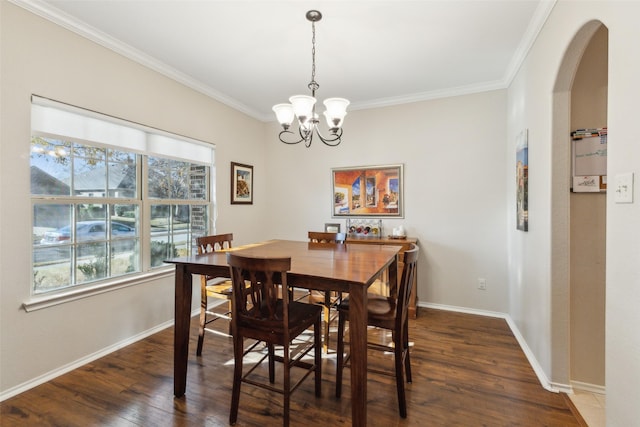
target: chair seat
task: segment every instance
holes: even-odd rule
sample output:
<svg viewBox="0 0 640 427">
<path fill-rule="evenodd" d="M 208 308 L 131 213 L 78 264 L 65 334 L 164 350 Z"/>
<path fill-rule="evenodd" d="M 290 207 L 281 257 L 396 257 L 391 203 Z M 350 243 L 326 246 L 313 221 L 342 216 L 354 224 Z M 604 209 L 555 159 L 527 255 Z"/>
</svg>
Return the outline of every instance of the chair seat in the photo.
<svg viewBox="0 0 640 427">
<path fill-rule="evenodd" d="M 283 303 L 280 299 L 276 304 L 275 317 L 279 320 L 269 320 L 269 315 L 268 310 L 265 304 L 261 307 L 259 314 L 256 307 L 252 308 L 248 313 L 251 318 L 243 318 L 238 320 L 238 326 L 244 329 L 243 334 L 246 337 L 253 337 L 260 340 L 260 337 L 251 334 L 259 328 L 264 332 L 267 332 L 271 337 L 276 336 L 283 337 L 285 327 L 281 319 L 283 318 Z M 289 310 L 288 327 L 290 336 L 297 336 L 307 329 L 313 322 L 316 317 L 320 315 L 322 307 L 318 305 L 289 301 Z M 281 340 L 278 340 L 278 344 L 280 344 Z"/>
<path fill-rule="evenodd" d="M 376 294 L 368 293 L 367 311 L 369 319 L 392 320 L 396 318 L 396 300 L 393 298 L 383 296 Z M 349 299 L 347 296 L 337 307 L 338 311 L 349 312 Z"/>
<path fill-rule="evenodd" d="M 308 302 L 316 304 L 324 304 L 326 299 L 325 292 L 321 291 L 311 290 L 308 295 Z M 332 291 L 329 292 L 330 298 L 331 303 L 333 304 L 339 300 L 338 292 Z"/>
<path fill-rule="evenodd" d="M 207 296 L 220 298 L 222 297 L 226 298 L 230 298 L 232 291 L 232 284 L 230 279 L 220 278 L 221 281 L 217 281 L 217 283 L 206 286 Z"/>
<path fill-rule="evenodd" d="M 227 278 L 216 278 L 210 282 L 214 282 L 214 285 L 207 285 L 206 288 L 207 296 L 220 298 L 224 297 L 225 298 L 231 299 L 232 291 L 232 283 L 231 279 Z M 251 284 L 247 281 L 246 285 L 248 288 Z"/>
</svg>

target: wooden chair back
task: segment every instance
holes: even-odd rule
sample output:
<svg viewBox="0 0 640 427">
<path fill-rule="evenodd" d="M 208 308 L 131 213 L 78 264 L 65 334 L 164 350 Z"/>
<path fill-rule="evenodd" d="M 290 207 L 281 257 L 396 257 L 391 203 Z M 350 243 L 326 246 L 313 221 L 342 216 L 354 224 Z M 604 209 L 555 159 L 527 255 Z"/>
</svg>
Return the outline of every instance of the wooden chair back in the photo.
<svg viewBox="0 0 640 427">
<path fill-rule="evenodd" d="M 288 288 L 287 273 L 291 267 L 291 257 L 262 258 L 243 257 L 240 252 L 227 252 L 227 261 L 229 265 L 232 279 L 232 312 L 231 321 L 234 346 L 234 370 L 232 395 L 229 421 L 232 426 L 237 420 L 240 397 L 240 387 L 242 382 L 283 394 L 284 400 L 283 426 L 289 427 L 290 395 L 310 373 L 314 371 L 315 383 L 315 397 L 321 397 L 322 352 L 320 327 L 321 323 L 321 308 L 315 305 L 291 301 L 286 292 Z M 266 354 L 260 349 L 261 358 L 253 363 L 249 370 L 243 373 L 244 357 L 261 341 L 265 343 L 267 348 Z M 292 352 L 290 342 L 313 325 L 313 343 L 302 344 Z M 268 357 L 268 382 L 249 376 Z M 275 386 L 275 361 L 283 363 L 283 378 L 282 387 Z M 301 368 L 306 371 L 293 382 L 290 372 L 292 367 Z M 246 352 L 244 345 L 245 339 L 256 340 Z M 308 361 L 308 353 L 314 349 L 313 363 Z M 281 355 L 275 353 L 275 346 L 283 346 Z"/>
<path fill-rule="evenodd" d="M 286 341 L 288 318 L 288 306 L 289 298 L 281 298 L 281 289 L 287 289 L 287 277 L 286 273 L 291 267 L 291 258 L 259 258 L 245 257 L 229 251 L 227 255 L 227 261 L 230 267 L 232 282 L 232 335 L 237 327 L 250 327 L 254 330 L 264 330 L 265 338 L 268 342 L 267 336 L 275 330 L 283 334 Z"/>
<path fill-rule="evenodd" d="M 208 324 L 221 318 L 227 319 L 231 312 L 231 302 L 230 298 L 231 290 L 231 284 L 228 278 L 218 278 L 215 276 L 201 275 L 201 301 L 199 333 L 197 348 L 196 353 L 199 357 L 202 353 L 205 333 L 205 330 L 214 331 L 210 328 L 206 328 Z M 232 247 L 233 233 L 227 233 L 225 234 L 203 236 L 196 238 L 197 254 L 202 255 L 208 253 L 229 249 Z M 219 313 L 208 308 L 208 297 L 211 297 L 224 298 L 228 300 L 228 307 L 226 313 Z M 229 332 L 231 329 L 231 324 L 229 324 Z"/>
<path fill-rule="evenodd" d="M 310 242 L 319 243 L 325 243 L 344 244 L 346 240 L 346 233 L 324 232 L 320 232 L 308 231 L 308 237 Z"/>
<path fill-rule="evenodd" d="M 396 325 L 396 330 L 402 326 L 408 323 L 408 309 L 410 302 L 411 295 L 414 291 L 413 286 L 415 282 L 415 277 L 417 273 L 417 263 L 419 251 L 419 246 L 412 244 L 411 249 L 404 252 L 404 266 L 401 279 L 397 290 Z"/>
<path fill-rule="evenodd" d="M 232 247 L 233 233 L 226 233 L 228 234 L 223 234 L 204 236 L 198 237 L 196 240 L 197 250 L 197 254 L 200 255 L 207 253 L 228 249 Z"/>
</svg>

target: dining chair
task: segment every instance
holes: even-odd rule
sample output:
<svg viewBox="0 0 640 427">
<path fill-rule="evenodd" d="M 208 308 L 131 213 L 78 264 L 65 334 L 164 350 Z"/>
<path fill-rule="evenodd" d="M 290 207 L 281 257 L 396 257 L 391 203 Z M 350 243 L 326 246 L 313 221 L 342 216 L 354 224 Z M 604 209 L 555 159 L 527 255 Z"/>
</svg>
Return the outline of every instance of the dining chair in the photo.
<svg viewBox="0 0 640 427">
<path fill-rule="evenodd" d="M 234 347 L 234 369 L 231 408 L 229 421 L 232 425 L 236 423 L 238 414 L 241 384 L 245 383 L 283 394 L 284 398 L 283 426 L 287 427 L 289 423 L 290 395 L 313 371 L 315 378 L 315 396 L 321 396 L 321 306 L 294 301 L 289 298 L 287 274 L 291 266 L 291 258 L 256 258 L 243 256 L 238 253 L 228 252 L 227 258 L 232 278 L 232 332 Z M 243 375 L 243 359 L 259 341 L 266 343 L 267 352 Z M 268 357 L 268 371 L 269 383 L 260 380 L 259 375 L 251 375 L 262 363 Z M 284 377 L 282 387 L 275 387 L 275 361 L 282 362 L 284 369 Z M 297 340 L 294 347 L 291 342 L 312 326 L 314 335 L 313 342 Z M 304 372 L 295 384 L 291 384 L 291 367 L 303 368 Z M 244 346 L 244 338 L 256 340 L 245 353 Z M 312 363 L 306 359 L 307 354 L 314 349 L 314 359 Z M 282 356 L 275 354 L 275 345 L 283 347 Z"/>
<path fill-rule="evenodd" d="M 205 327 L 210 323 L 220 319 L 225 319 L 230 321 L 231 309 L 231 299 L 232 285 L 229 277 L 225 278 L 201 275 L 201 295 L 199 331 L 196 356 L 201 356 L 204 342 L 204 336 L 206 331 L 217 333 L 219 332 Z M 210 235 L 196 238 L 197 254 L 201 255 L 212 252 L 230 249 L 232 247 L 233 233 L 227 233 L 228 234 Z M 211 311 L 208 307 L 209 297 L 227 299 L 227 310 L 223 313 L 218 313 Z M 231 330 L 231 325 L 229 322 L 229 333 Z"/>
<path fill-rule="evenodd" d="M 323 351 L 328 354 L 330 331 L 330 324 L 336 319 L 338 315 L 335 308 L 342 298 L 342 294 L 334 291 L 327 292 L 315 290 L 310 290 L 308 294 L 308 302 L 318 304 L 323 307 Z M 320 232 L 308 231 L 309 242 L 321 244 L 344 244 L 346 240 L 346 233 L 326 232 Z"/>
<path fill-rule="evenodd" d="M 372 368 L 367 369 L 373 372 L 389 375 L 395 375 L 399 410 L 401 417 L 406 418 L 407 414 L 404 381 L 404 374 L 408 383 L 412 382 L 410 359 L 408 329 L 408 307 L 416 273 L 419 247 L 412 245 L 411 249 L 404 252 L 404 267 L 401 278 L 396 289 L 390 288 L 390 296 L 387 297 L 375 294 L 368 294 L 367 312 L 368 318 L 367 325 L 391 331 L 392 336 L 395 372 L 391 372 Z M 349 302 L 347 297 L 337 307 L 339 315 L 337 345 L 336 392 L 336 398 L 341 396 L 343 370 L 347 363 L 350 355 L 344 356 L 344 337 L 345 323 L 349 316 Z M 368 348 L 385 352 L 391 352 L 390 346 L 368 340 Z"/>
</svg>

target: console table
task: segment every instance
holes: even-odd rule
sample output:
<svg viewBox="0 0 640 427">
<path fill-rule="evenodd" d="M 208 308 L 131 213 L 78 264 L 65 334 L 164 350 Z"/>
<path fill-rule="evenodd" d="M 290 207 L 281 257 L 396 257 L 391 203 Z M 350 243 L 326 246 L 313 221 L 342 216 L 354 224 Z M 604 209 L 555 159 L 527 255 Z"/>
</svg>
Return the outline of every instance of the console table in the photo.
<svg viewBox="0 0 640 427">
<path fill-rule="evenodd" d="M 402 248 L 398 254 L 398 284 L 400 280 L 404 266 L 403 259 L 405 251 L 410 249 L 412 243 L 417 245 L 418 240 L 417 238 L 407 237 L 402 239 L 398 239 L 387 237 L 381 237 L 347 236 L 346 243 L 351 244 L 367 244 L 388 245 L 401 246 Z M 418 309 L 417 304 L 418 300 L 417 291 L 417 271 L 414 280 L 414 292 L 412 293 L 408 310 L 410 318 L 416 319 Z"/>
</svg>

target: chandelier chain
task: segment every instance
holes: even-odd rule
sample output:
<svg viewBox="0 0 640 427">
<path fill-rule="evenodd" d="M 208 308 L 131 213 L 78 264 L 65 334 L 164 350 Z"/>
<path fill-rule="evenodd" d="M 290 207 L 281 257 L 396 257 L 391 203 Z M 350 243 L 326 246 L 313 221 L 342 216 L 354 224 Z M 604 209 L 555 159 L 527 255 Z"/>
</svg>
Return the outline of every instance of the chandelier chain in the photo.
<svg viewBox="0 0 640 427">
<path fill-rule="evenodd" d="M 315 80 L 316 66 L 315 59 L 316 47 L 315 49 L 316 41 L 315 23 L 316 22 L 312 21 L 312 67 L 311 80 L 308 86 L 312 92 L 312 96 L 315 96 L 315 92 L 319 87 L 318 83 Z"/>
</svg>

